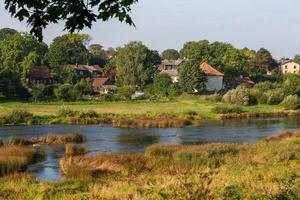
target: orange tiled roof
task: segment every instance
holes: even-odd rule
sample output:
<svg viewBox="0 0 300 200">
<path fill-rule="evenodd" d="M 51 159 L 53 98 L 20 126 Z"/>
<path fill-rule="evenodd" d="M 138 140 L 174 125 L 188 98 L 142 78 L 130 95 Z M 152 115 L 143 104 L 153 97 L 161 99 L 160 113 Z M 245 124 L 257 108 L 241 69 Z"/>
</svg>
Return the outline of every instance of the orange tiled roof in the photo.
<svg viewBox="0 0 300 200">
<path fill-rule="evenodd" d="M 98 78 L 94 78 L 92 83 L 93 87 L 101 87 L 106 84 L 106 83 L 108 80 L 108 78 L 106 77 L 102 77 Z"/>
<path fill-rule="evenodd" d="M 200 65 L 200 69 L 207 75 L 214 76 L 224 76 L 224 74 L 220 72 L 219 71 L 208 64 L 206 63 L 204 63 Z"/>
</svg>

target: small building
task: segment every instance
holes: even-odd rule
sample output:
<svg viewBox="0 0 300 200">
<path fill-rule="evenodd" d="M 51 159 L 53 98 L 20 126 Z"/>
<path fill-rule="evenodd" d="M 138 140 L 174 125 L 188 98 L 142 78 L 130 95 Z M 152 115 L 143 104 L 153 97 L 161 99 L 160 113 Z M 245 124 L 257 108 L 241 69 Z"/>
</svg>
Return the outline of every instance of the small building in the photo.
<svg viewBox="0 0 300 200">
<path fill-rule="evenodd" d="M 206 76 L 206 80 L 207 79 L 205 91 L 211 92 L 213 91 L 217 91 L 223 89 L 223 80 L 224 74 L 220 72 L 216 69 L 214 68 L 210 65 L 206 63 L 204 63 L 200 65 L 200 69 L 203 71 Z"/>
<path fill-rule="evenodd" d="M 117 87 L 114 85 L 114 81 L 110 80 L 106 77 L 97 77 L 99 78 L 94 78 L 92 79 L 92 83 L 93 89 L 95 93 L 105 94 L 114 93 L 117 91 Z"/>
<path fill-rule="evenodd" d="M 102 68 L 98 65 L 93 65 L 91 66 L 87 65 L 86 68 L 90 73 L 91 78 L 97 78 L 103 76 L 103 68 Z"/>
<path fill-rule="evenodd" d="M 55 84 L 56 82 L 54 78 L 51 74 L 49 67 L 45 65 L 39 65 L 41 66 L 37 66 L 33 67 L 27 75 L 26 78 L 27 84 L 30 86 L 37 84 L 42 84 L 46 85 Z"/>
<path fill-rule="evenodd" d="M 287 60 L 289 61 L 283 62 L 280 66 L 280 73 L 283 74 L 293 73 L 294 74 L 299 73 L 300 69 L 300 65 L 292 60 Z"/>
<path fill-rule="evenodd" d="M 164 73 L 168 74 L 171 78 L 173 83 L 175 83 L 179 81 L 179 75 L 178 71 L 179 67 L 183 62 L 182 58 L 177 60 L 163 60 L 160 65 L 159 67 L 160 73 Z"/>
<path fill-rule="evenodd" d="M 224 80 L 225 83 L 224 84 L 227 89 L 233 89 L 239 86 L 240 85 L 244 85 L 248 87 L 253 87 L 255 84 L 256 83 L 249 78 L 249 77 L 240 76 L 238 77 L 229 77 Z"/>
</svg>

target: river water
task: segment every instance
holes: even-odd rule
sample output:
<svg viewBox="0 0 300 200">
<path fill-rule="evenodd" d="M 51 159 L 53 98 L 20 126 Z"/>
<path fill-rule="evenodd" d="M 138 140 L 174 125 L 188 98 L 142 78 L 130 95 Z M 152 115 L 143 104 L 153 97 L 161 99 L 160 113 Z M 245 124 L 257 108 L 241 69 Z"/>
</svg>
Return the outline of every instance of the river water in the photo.
<svg viewBox="0 0 300 200">
<path fill-rule="evenodd" d="M 83 126 L 63 125 L 48 125 L 26 126 L 14 126 L 0 127 L 0 137 L 6 139 L 11 136 L 37 136 L 49 134 L 80 133 L 86 135 L 88 140 L 85 144 L 89 150 L 89 154 L 117 152 L 143 152 L 147 146 L 158 143 L 165 144 L 183 144 L 196 143 L 219 142 L 253 143 L 264 137 L 278 134 L 284 131 L 294 131 L 299 129 L 300 125 L 300 118 L 281 118 L 279 119 L 258 119 L 244 120 L 222 121 L 203 121 L 200 126 L 194 127 L 163 129 L 123 129 L 106 126 L 92 125 Z M 36 174 L 37 179 L 54 181 L 62 178 L 60 173 L 58 164 L 60 158 L 64 156 L 64 145 L 54 145 L 52 146 L 46 146 L 47 154 L 46 160 L 28 167 L 27 171 Z"/>
</svg>

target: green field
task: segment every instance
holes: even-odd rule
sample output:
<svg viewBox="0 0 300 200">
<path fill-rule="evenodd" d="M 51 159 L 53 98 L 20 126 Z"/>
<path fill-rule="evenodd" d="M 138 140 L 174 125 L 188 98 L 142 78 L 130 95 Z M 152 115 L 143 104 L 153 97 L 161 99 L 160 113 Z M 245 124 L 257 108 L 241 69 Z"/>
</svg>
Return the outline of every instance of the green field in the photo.
<svg viewBox="0 0 300 200">
<path fill-rule="evenodd" d="M 98 102 L 94 101 L 78 102 L 63 102 L 41 103 L 32 103 L 16 101 L 6 101 L 4 100 L 0 101 L 0 115 L 5 115 L 15 109 L 22 109 L 30 112 L 36 115 L 49 115 L 56 114 L 58 110 L 64 108 L 68 108 L 79 111 L 84 111 L 93 110 L 99 113 L 131 114 L 158 113 L 174 113 L 179 114 L 184 113 L 190 111 L 195 111 L 201 116 L 205 118 L 211 118 L 216 117 L 216 114 L 212 113 L 211 110 L 214 107 L 218 105 L 223 105 L 223 103 L 216 103 L 203 100 L 196 97 L 192 97 L 190 98 L 178 98 L 173 100 L 153 102 L 149 101 L 138 101 L 116 102 Z M 258 105 L 254 106 L 245 106 L 244 110 L 248 112 L 274 112 L 283 110 L 280 106 L 272 105 Z"/>
</svg>

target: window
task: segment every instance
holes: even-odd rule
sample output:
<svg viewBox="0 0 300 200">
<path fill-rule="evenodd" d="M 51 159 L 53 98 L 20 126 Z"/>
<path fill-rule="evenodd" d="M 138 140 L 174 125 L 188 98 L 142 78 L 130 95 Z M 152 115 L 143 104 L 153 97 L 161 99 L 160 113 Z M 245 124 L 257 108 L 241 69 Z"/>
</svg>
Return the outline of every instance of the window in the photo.
<svg viewBox="0 0 300 200">
<path fill-rule="evenodd" d="M 288 69 L 288 66 L 286 64 L 285 69 Z"/>
<path fill-rule="evenodd" d="M 297 69 L 297 66 L 295 64 L 294 69 Z"/>
</svg>

